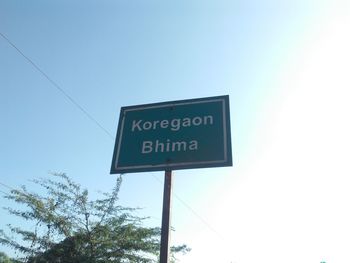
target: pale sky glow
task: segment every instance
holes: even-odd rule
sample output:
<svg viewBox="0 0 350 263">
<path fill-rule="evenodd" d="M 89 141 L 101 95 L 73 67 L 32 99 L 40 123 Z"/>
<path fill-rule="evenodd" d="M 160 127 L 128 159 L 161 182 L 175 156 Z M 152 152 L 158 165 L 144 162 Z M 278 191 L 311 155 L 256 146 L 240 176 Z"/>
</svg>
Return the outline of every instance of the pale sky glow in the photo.
<svg viewBox="0 0 350 263">
<path fill-rule="evenodd" d="M 323 259 L 327 262 L 348 262 L 350 258 L 348 246 L 350 233 L 349 189 L 350 179 L 349 157 L 350 141 L 349 103 L 350 93 L 350 50 L 350 19 L 340 9 L 320 21 L 319 28 L 311 32 L 304 40 L 303 46 L 294 55 L 289 64 L 284 66 L 275 85 L 283 91 L 273 100 L 269 100 L 265 108 L 265 116 L 257 129 L 253 154 L 236 168 L 234 176 L 229 179 L 226 193 L 215 201 L 219 204 L 206 215 L 208 219 L 225 238 L 230 254 L 217 258 L 217 253 L 211 254 L 212 244 L 207 242 L 206 234 L 198 235 L 196 240 L 208 253 L 202 257 L 196 254 L 195 248 L 191 255 L 184 257 L 186 262 L 227 262 L 227 258 L 231 257 L 232 262 L 319 262 Z M 216 234 L 210 233 L 214 243 L 224 243 Z"/>
<path fill-rule="evenodd" d="M 32 29 L 41 24 L 29 19 L 31 27 L 25 27 L 27 21 L 10 17 L 31 16 L 9 1 L 0 2 L 0 32 L 5 34 L 40 65 L 114 134 L 120 106 L 230 94 L 233 160 L 233 168 L 201 169 L 174 172 L 172 223 L 176 230 L 172 235 L 173 244 L 186 243 L 193 249 L 190 253 L 180 257 L 180 263 L 319 263 L 323 261 L 330 263 L 350 262 L 350 76 L 350 4 L 345 1 L 308 1 L 294 5 L 289 0 L 285 6 L 274 4 L 270 1 L 261 1 L 259 9 L 252 8 L 257 2 L 246 6 L 241 2 L 213 4 L 183 3 L 172 7 L 154 3 L 152 7 L 147 6 L 148 13 L 137 7 L 137 2 L 130 6 L 121 0 L 118 6 L 118 22 L 107 10 L 111 2 L 105 1 L 106 7 L 96 12 L 96 23 L 87 19 L 93 0 L 89 3 L 81 15 L 67 12 L 67 23 L 73 23 L 67 40 L 57 18 L 52 24 L 57 33 Z M 114 143 L 61 97 L 0 37 L 0 73 L 0 101 L 2 124 L 0 143 L 5 151 L 1 151 L 0 182 L 17 186 L 35 177 L 46 176 L 47 171 L 65 171 L 93 193 L 99 190 L 107 191 L 113 182 L 113 176 L 108 174 Z M 125 174 L 121 194 L 121 202 L 127 205 L 144 207 L 142 214 L 151 216 L 149 225 L 160 225 L 162 186 L 163 174 L 159 173 Z M 0 229 L 10 220 L 4 211 L 0 211 Z M 38 4 L 37 14 L 50 7 Z M 0 207 L 8 204 L 1 196 Z M 79 43 L 89 42 L 79 50 Z M 79 34 L 74 38 L 72 33 L 76 29 Z M 50 10 L 59 17 L 60 13 Z"/>
</svg>

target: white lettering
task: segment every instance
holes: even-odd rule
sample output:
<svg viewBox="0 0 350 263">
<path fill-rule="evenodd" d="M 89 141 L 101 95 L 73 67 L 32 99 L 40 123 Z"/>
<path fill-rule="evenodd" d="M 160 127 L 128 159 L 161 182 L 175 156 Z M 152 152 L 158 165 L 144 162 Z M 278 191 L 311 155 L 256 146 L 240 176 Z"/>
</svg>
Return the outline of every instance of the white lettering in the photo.
<svg viewBox="0 0 350 263">
<path fill-rule="evenodd" d="M 166 151 L 169 152 L 170 148 L 170 141 L 171 140 L 167 139 L 166 147 Z"/>
<path fill-rule="evenodd" d="M 207 125 L 208 124 L 208 120 L 209 120 L 209 124 L 212 125 L 213 123 L 213 117 L 210 115 L 206 116 L 204 116 L 204 125 Z"/>
<path fill-rule="evenodd" d="M 177 151 L 186 151 L 187 145 L 187 143 L 183 141 L 179 141 L 181 142 L 173 142 L 172 145 L 172 152 Z"/>
<path fill-rule="evenodd" d="M 132 132 L 137 131 L 146 131 L 160 129 L 169 129 L 174 132 L 178 131 L 182 128 L 194 126 L 207 125 L 213 125 L 214 121 L 214 120 L 213 116 L 209 115 L 205 115 L 207 116 L 196 116 L 192 118 L 190 118 L 186 117 L 181 119 L 179 118 L 169 120 L 167 119 L 150 121 L 138 120 L 133 120 L 132 123 L 131 130 Z"/>
<path fill-rule="evenodd" d="M 167 128 L 169 124 L 169 121 L 167 120 L 162 120 L 160 123 L 160 127 L 163 128 Z"/>
<path fill-rule="evenodd" d="M 173 152 L 185 152 L 189 150 L 192 151 L 198 150 L 198 141 L 194 140 L 188 142 L 184 141 L 175 141 L 173 142 L 168 139 L 164 142 L 163 142 L 159 140 L 155 140 L 155 142 L 149 141 L 143 141 L 142 147 L 142 151 L 140 151 L 144 154 L 148 154 L 154 152 L 154 153 Z"/>
<path fill-rule="evenodd" d="M 196 117 L 192 119 L 192 121 L 193 125 L 197 126 L 201 125 L 202 121 L 202 118 L 200 117 Z"/>
<path fill-rule="evenodd" d="M 153 129 L 155 130 L 157 128 L 157 124 L 161 121 L 157 120 L 153 122 Z"/>
<path fill-rule="evenodd" d="M 134 119 L 133 121 L 132 128 L 132 132 L 134 132 L 135 128 L 138 128 L 139 131 L 143 131 L 142 130 L 140 126 L 140 122 L 141 124 L 142 120 L 137 121 L 137 123 Z"/>
<path fill-rule="evenodd" d="M 164 143 L 159 142 L 159 140 L 156 140 L 155 148 L 155 152 L 159 152 L 157 151 L 161 152 L 164 152 Z"/>
<path fill-rule="evenodd" d="M 142 149 L 142 153 L 144 154 L 151 153 L 153 151 L 152 144 L 153 144 L 152 141 L 143 141 Z"/>
<path fill-rule="evenodd" d="M 179 130 L 181 126 L 180 123 L 181 125 L 180 119 L 173 119 L 171 122 L 171 130 L 173 131 L 177 131 Z"/>
<path fill-rule="evenodd" d="M 196 140 L 192 140 L 191 142 L 190 140 L 189 149 L 190 150 L 198 150 L 198 142 Z"/>
<path fill-rule="evenodd" d="M 143 128 L 145 130 L 150 130 L 152 127 L 152 123 L 148 121 L 146 121 L 145 123 L 144 121 Z"/>
<path fill-rule="evenodd" d="M 184 118 L 182 124 L 183 127 L 190 127 L 191 125 L 191 119 L 189 118 Z"/>
</svg>

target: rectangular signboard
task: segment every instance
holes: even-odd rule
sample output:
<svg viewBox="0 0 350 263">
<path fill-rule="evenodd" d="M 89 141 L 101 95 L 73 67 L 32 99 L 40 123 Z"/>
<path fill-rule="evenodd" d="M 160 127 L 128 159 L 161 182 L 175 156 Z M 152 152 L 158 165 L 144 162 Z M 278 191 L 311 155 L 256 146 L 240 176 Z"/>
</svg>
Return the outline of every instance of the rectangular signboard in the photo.
<svg viewBox="0 0 350 263">
<path fill-rule="evenodd" d="M 232 166 L 229 103 L 229 96 L 218 96 L 205 98 L 158 103 L 125 107 L 121 108 L 117 134 L 112 162 L 111 173 L 121 173 L 168 170 L 211 167 Z"/>
</svg>

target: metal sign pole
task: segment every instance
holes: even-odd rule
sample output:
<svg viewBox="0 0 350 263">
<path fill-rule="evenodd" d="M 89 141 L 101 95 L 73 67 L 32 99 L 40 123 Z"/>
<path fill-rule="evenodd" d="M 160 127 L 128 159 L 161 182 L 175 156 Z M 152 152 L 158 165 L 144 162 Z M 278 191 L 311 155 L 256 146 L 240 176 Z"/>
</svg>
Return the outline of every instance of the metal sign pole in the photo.
<svg viewBox="0 0 350 263">
<path fill-rule="evenodd" d="M 169 253 L 170 221 L 171 199 L 172 177 L 172 171 L 170 170 L 165 172 L 164 184 L 163 203 L 162 219 L 161 236 L 160 257 L 160 263 L 168 263 L 169 261 Z"/>
</svg>

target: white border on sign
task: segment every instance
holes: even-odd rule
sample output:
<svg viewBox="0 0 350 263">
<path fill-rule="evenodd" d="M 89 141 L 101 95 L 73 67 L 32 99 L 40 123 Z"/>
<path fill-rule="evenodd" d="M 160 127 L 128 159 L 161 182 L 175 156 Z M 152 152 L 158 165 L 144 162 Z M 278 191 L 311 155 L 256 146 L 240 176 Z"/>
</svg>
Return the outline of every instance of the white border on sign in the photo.
<svg viewBox="0 0 350 263">
<path fill-rule="evenodd" d="M 215 102 L 222 102 L 223 120 L 223 133 L 224 141 L 223 139 L 224 159 L 222 160 L 209 161 L 191 162 L 186 162 L 170 164 L 148 165 L 126 166 L 117 166 L 119 159 L 120 150 L 122 137 L 123 137 L 125 114 L 123 114 L 119 138 L 117 151 L 116 155 L 114 169 L 140 169 L 147 168 L 174 167 L 188 165 L 195 165 L 223 163 L 227 162 L 227 141 L 226 118 L 225 103 L 226 103 L 224 98 L 220 99 L 216 99 L 201 101 L 183 102 L 149 106 L 146 105 L 125 110 L 124 113 L 131 111 L 148 109 L 157 108 L 162 108 L 172 106 L 186 105 L 191 104 L 195 104 Z"/>
</svg>

